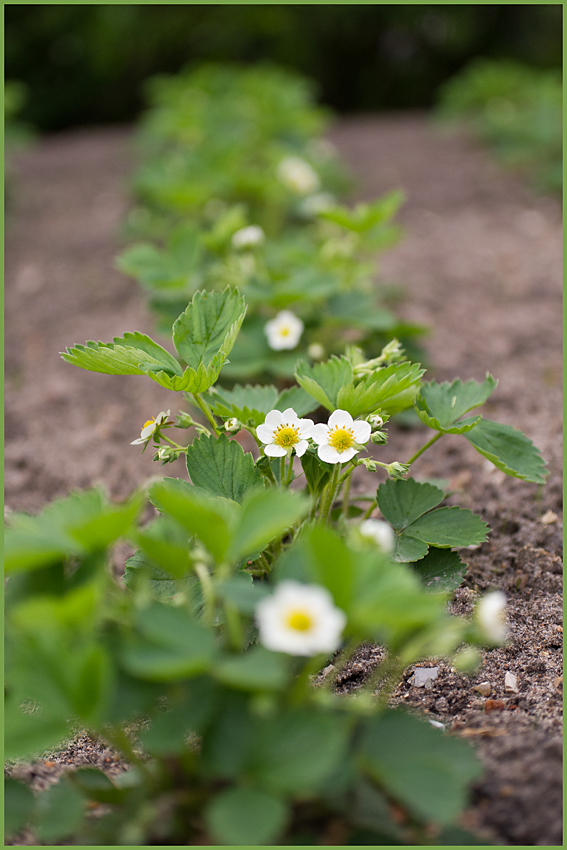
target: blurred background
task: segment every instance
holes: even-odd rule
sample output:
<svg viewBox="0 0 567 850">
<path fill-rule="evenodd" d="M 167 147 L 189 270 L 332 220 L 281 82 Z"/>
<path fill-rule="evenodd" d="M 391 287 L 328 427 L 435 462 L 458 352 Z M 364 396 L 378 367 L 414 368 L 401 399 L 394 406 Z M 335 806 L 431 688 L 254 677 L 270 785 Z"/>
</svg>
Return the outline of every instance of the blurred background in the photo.
<svg viewBox="0 0 567 850">
<path fill-rule="evenodd" d="M 97 5 L 6 5 L 5 9 L 5 79 L 20 83 L 12 92 L 10 108 L 18 111 L 19 119 L 41 131 L 56 131 L 75 126 L 129 122 L 137 117 L 144 104 L 143 82 L 155 73 L 171 73 L 206 60 L 252 63 L 267 59 L 312 78 L 318 87 L 320 101 L 341 113 L 426 108 L 435 104 L 439 87 L 477 57 L 512 60 L 537 70 L 555 70 L 560 68 L 562 44 L 562 8 L 561 4 L 491 5 Z"/>
</svg>

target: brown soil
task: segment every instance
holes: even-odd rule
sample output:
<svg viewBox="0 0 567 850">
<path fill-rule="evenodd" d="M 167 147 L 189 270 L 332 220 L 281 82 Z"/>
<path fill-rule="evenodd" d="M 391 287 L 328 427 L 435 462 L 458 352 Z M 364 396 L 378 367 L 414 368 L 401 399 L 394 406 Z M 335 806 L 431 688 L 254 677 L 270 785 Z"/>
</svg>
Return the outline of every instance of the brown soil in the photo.
<svg viewBox="0 0 567 850">
<path fill-rule="evenodd" d="M 391 188 L 404 187 L 408 198 L 400 217 L 407 229 L 406 240 L 381 260 L 382 279 L 403 284 L 408 297 L 398 308 L 406 319 L 428 324 L 434 329 L 424 344 L 436 379 L 482 379 L 488 369 L 501 381 L 485 410 L 489 416 L 522 429 L 538 444 L 549 463 L 550 479 L 543 489 L 509 478 L 484 461 L 463 438 L 445 437 L 415 464 L 415 477 L 449 479 L 456 493 L 452 501 L 480 513 L 493 529 L 489 542 L 463 554 L 470 570 L 452 605 L 456 613 L 469 614 L 480 591 L 496 586 L 507 592 L 510 637 L 506 646 L 484 654 L 482 666 L 474 676 L 459 675 L 441 663 L 431 688 L 414 688 L 408 670 L 393 699 L 414 707 L 473 743 L 487 769 L 462 823 L 500 845 L 561 845 L 561 836 L 561 306 L 561 212 L 556 200 L 533 196 L 516 177 L 501 172 L 482 151 L 462 137 L 440 134 L 419 114 L 343 119 L 330 135 L 360 181 L 359 199 L 370 199 Z M 135 284 L 112 269 L 120 245 L 117 232 L 128 206 L 127 177 L 133 165 L 129 129 L 69 132 L 43 141 L 16 163 L 6 247 L 6 502 L 9 509 L 35 512 L 53 498 L 102 482 L 114 498 L 121 498 L 157 472 L 150 455 L 128 445 L 146 419 L 173 404 L 170 394 L 150 381 L 88 373 L 65 364 L 57 354 L 67 346 L 90 339 L 107 341 L 132 329 L 154 334 L 153 325 Z M 38 788 L 55 779 L 63 765 L 92 762 L 104 767 L 111 754 L 80 738 L 49 766 L 42 762 L 16 768 Z M 424 442 L 423 432 L 392 427 L 390 442 L 381 457 L 405 460 Z M 342 674 L 340 688 L 348 691 L 362 682 L 378 659 L 376 648 L 366 647 Z M 518 676 L 519 693 L 505 693 L 505 672 Z M 489 681 L 494 709 L 474 686 Z M 167 473 L 184 475 L 180 462 Z"/>
</svg>

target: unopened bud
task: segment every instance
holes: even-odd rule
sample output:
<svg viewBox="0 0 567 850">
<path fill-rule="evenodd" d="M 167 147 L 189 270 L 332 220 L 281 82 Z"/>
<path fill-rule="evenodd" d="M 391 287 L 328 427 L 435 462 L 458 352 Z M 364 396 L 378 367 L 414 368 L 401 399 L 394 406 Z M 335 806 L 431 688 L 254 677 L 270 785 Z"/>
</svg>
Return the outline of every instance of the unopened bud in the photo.
<svg viewBox="0 0 567 850">
<path fill-rule="evenodd" d="M 380 445 L 386 445 L 388 437 L 386 432 L 382 431 L 376 431 L 371 434 L 371 440 L 373 444 Z"/>
<path fill-rule="evenodd" d="M 377 470 L 378 466 L 377 462 L 369 458 L 365 458 L 360 461 L 362 465 L 364 465 L 366 469 L 370 472 L 374 472 Z"/>
<path fill-rule="evenodd" d="M 190 414 L 186 413 L 178 413 L 176 419 L 176 427 L 180 428 L 187 429 L 191 427 L 196 424 Z"/>
<path fill-rule="evenodd" d="M 153 459 L 155 461 L 160 461 L 162 465 L 173 462 L 178 458 L 182 451 L 181 449 L 177 449 L 173 447 L 167 446 L 162 446 L 157 452 Z"/>
<path fill-rule="evenodd" d="M 398 462 L 394 462 L 387 465 L 386 469 L 389 476 L 394 479 L 402 479 L 405 475 L 409 468 L 409 464 L 406 464 Z"/>
<path fill-rule="evenodd" d="M 381 428 L 384 423 L 383 418 L 379 414 L 375 413 L 368 416 L 367 421 L 375 428 Z"/>
</svg>

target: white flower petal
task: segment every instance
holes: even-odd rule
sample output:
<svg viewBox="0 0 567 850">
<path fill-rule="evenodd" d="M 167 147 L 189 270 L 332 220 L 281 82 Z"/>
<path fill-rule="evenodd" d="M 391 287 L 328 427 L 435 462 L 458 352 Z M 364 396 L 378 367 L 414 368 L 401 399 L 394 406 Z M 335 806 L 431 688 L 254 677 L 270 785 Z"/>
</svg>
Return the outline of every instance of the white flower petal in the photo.
<svg viewBox="0 0 567 850">
<path fill-rule="evenodd" d="M 283 414 L 278 410 L 272 410 L 266 415 L 264 424 L 273 430 L 275 429 L 284 423 Z"/>
<path fill-rule="evenodd" d="M 329 430 L 327 426 L 321 423 L 319 423 L 314 425 L 311 431 L 310 436 L 312 440 L 316 443 L 320 445 L 324 445 L 328 444 L 329 436 Z"/>
<path fill-rule="evenodd" d="M 353 458 L 357 454 L 358 450 L 352 447 L 348 448 L 340 453 L 340 462 L 346 462 Z"/>
<path fill-rule="evenodd" d="M 142 428 L 141 433 L 141 439 L 145 440 L 149 438 L 155 431 L 157 426 L 157 424 L 155 421 Z"/>
<path fill-rule="evenodd" d="M 274 436 L 274 429 L 269 427 L 267 424 L 264 423 L 257 426 L 256 433 L 259 439 L 264 443 L 269 443 L 273 442 Z"/>
<path fill-rule="evenodd" d="M 300 457 L 304 454 L 308 447 L 308 443 L 307 440 L 301 440 L 294 446 L 295 450 L 297 456 Z"/>
<path fill-rule="evenodd" d="M 314 425 L 313 421 L 309 419 L 299 419 L 297 425 L 301 438 L 307 439 L 310 435 Z"/>
<path fill-rule="evenodd" d="M 334 464 L 336 463 L 340 463 L 342 459 L 338 451 L 327 444 L 323 445 L 319 445 L 317 452 L 320 459 L 325 462 Z"/>
<path fill-rule="evenodd" d="M 357 443 L 362 444 L 367 443 L 370 438 L 371 432 L 371 424 L 362 420 L 357 420 L 353 422 L 352 429 L 354 433 L 354 438 Z"/>
<path fill-rule="evenodd" d="M 281 446 L 273 444 L 264 446 L 264 452 L 267 456 L 272 457 L 282 457 L 287 454 L 287 450 Z"/>
<path fill-rule="evenodd" d="M 352 416 L 346 411 L 338 409 L 332 413 L 328 421 L 328 427 L 332 428 L 336 427 L 349 429 L 352 428 L 353 422 Z"/>
<path fill-rule="evenodd" d="M 284 411 L 282 415 L 285 422 L 296 427 L 300 424 L 296 412 L 291 408 L 289 408 Z"/>
</svg>

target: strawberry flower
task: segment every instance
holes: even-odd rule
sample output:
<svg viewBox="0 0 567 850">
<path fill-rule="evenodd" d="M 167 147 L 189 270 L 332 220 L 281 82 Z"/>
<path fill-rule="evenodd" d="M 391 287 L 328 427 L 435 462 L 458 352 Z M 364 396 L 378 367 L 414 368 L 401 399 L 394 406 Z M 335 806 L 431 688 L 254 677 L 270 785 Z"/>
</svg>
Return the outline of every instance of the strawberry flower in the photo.
<svg viewBox="0 0 567 850">
<path fill-rule="evenodd" d="M 290 456 L 293 449 L 299 458 L 304 454 L 308 446 L 308 441 L 313 425 L 313 421 L 308 419 L 299 419 L 293 408 L 289 408 L 282 412 L 274 409 L 266 415 L 265 422 L 257 427 L 256 432 L 258 437 L 264 444 L 264 453 L 270 457 L 279 457 Z"/>
<path fill-rule="evenodd" d="M 155 418 L 153 417 L 145 422 L 141 430 L 140 437 L 133 441 L 131 441 L 131 445 L 146 444 L 159 429 L 165 427 L 169 427 L 174 424 L 171 420 L 169 422 L 170 410 L 160 412 Z"/>
<path fill-rule="evenodd" d="M 321 424 L 314 425 L 310 435 L 314 442 L 318 444 L 318 456 L 322 461 L 333 464 L 345 462 L 351 459 L 360 451 L 370 438 L 371 432 L 371 426 L 367 421 L 359 420 L 353 420 L 351 415 L 346 411 L 338 409 L 331 414 L 327 425 Z"/>
<path fill-rule="evenodd" d="M 342 610 L 335 607 L 332 596 L 326 588 L 318 585 L 307 585 L 291 580 L 281 582 L 272 595 L 261 600 L 256 607 L 256 620 L 258 625 L 260 642 L 269 650 L 300 656 L 311 656 L 321 653 L 332 653 L 340 644 L 342 632 L 347 622 L 346 614 Z"/>
</svg>

